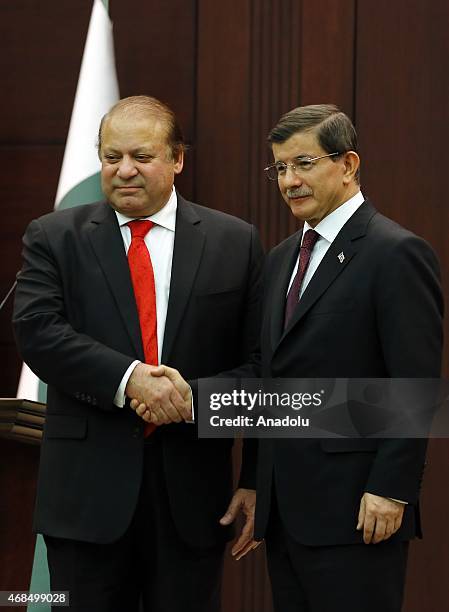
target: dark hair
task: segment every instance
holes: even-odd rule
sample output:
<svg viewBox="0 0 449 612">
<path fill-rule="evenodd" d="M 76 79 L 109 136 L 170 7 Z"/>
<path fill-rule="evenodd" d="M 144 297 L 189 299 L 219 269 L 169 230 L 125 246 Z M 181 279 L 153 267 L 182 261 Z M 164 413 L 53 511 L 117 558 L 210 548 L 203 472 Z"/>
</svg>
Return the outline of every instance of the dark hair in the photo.
<svg viewBox="0 0 449 612">
<path fill-rule="evenodd" d="M 170 149 L 173 159 L 177 160 L 180 154 L 186 150 L 182 131 L 175 114 L 166 104 L 152 97 L 143 95 L 138 95 L 125 98 L 117 102 L 101 120 L 99 128 L 97 146 L 100 155 L 102 143 L 102 132 L 105 121 L 116 114 L 132 114 L 138 116 L 152 116 L 162 120 L 166 128 L 167 143 Z"/>
<path fill-rule="evenodd" d="M 329 104 L 300 106 L 283 115 L 275 127 L 269 132 L 268 143 L 283 143 L 297 132 L 315 131 L 320 146 L 328 153 L 353 151 L 357 152 L 358 147 L 356 130 L 349 117 L 336 106 Z M 359 183 L 359 169 L 354 177 Z M 330 158 L 334 161 L 339 158 Z"/>
</svg>

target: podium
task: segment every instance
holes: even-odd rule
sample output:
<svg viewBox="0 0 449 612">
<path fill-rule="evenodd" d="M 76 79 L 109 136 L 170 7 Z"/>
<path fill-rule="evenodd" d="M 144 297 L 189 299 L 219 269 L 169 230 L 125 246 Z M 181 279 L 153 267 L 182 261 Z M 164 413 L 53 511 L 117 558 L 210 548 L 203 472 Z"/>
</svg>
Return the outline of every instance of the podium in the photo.
<svg viewBox="0 0 449 612">
<path fill-rule="evenodd" d="M 36 537 L 32 532 L 32 517 L 34 505 L 39 459 L 39 449 L 45 417 L 46 406 L 42 403 L 19 399 L 0 398 L 0 488 L 1 492 L 0 501 L 0 590 L 28 590 L 30 585 Z"/>
<path fill-rule="evenodd" d="M 10 439 L 29 444 L 39 445 L 41 441 L 43 426 L 45 421 L 46 405 L 42 403 L 30 400 L 11 398 L 0 398 L 0 437 Z"/>
</svg>

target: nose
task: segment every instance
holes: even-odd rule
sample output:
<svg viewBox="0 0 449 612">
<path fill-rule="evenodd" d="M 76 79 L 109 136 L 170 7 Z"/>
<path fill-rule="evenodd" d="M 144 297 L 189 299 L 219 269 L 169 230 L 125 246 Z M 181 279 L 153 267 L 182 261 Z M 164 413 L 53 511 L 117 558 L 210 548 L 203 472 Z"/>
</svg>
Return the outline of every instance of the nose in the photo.
<svg viewBox="0 0 449 612">
<path fill-rule="evenodd" d="M 289 164 L 287 167 L 285 174 L 282 178 L 284 186 L 288 188 L 292 186 L 300 186 L 302 183 L 302 179 L 296 171 L 296 169 Z"/>
<path fill-rule="evenodd" d="M 124 180 L 131 178 L 137 174 L 138 172 L 132 159 L 130 156 L 123 156 L 123 157 L 118 167 L 117 174 L 118 177 Z"/>
</svg>

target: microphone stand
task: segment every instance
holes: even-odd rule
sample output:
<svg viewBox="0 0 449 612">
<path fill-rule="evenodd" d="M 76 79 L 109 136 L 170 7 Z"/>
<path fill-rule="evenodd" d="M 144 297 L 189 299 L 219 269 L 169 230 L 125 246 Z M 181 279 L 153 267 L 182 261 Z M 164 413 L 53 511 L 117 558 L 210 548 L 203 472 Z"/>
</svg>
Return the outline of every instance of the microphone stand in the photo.
<svg viewBox="0 0 449 612">
<path fill-rule="evenodd" d="M 6 295 L 2 301 L 0 305 L 0 311 L 1 311 L 14 291 L 17 285 L 17 279 L 16 279 L 13 284 L 10 288 Z"/>
</svg>

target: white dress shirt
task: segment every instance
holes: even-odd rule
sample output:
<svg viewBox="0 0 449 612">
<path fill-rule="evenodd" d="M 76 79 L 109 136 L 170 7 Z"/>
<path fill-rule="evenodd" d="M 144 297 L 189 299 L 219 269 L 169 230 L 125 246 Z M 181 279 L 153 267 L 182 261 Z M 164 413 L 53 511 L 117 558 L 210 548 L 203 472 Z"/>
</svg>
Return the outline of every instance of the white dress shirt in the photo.
<svg viewBox="0 0 449 612">
<path fill-rule="evenodd" d="M 150 254 L 154 275 L 156 299 L 157 323 L 158 358 L 160 364 L 164 337 L 169 295 L 176 223 L 177 199 L 176 191 L 173 187 L 169 200 L 163 208 L 153 215 L 143 218 L 139 217 L 140 220 L 150 220 L 155 224 L 145 237 L 145 243 Z M 135 360 L 129 367 L 125 373 L 115 395 L 113 403 L 122 408 L 126 400 L 125 391 L 127 383 L 132 372 L 139 361 Z M 132 219 L 116 211 L 115 212 L 122 236 L 126 254 L 131 243 L 131 230 L 127 225 Z"/>
</svg>

